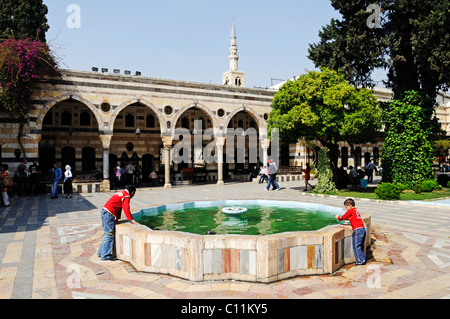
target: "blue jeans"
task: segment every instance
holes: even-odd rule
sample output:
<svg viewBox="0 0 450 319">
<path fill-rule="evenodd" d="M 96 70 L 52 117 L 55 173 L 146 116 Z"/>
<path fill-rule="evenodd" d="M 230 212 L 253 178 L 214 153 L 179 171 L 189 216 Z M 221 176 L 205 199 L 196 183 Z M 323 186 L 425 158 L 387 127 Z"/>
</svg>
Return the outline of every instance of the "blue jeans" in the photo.
<svg viewBox="0 0 450 319">
<path fill-rule="evenodd" d="M 101 212 L 102 225 L 104 233 L 104 236 L 97 255 L 103 260 L 107 260 L 113 258 L 113 249 L 115 237 L 115 217 L 110 213 L 106 210 L 104 208 Z"/>
<path fill-rule="evenodd" d="M 268 182 L 266 175 L 260 175 L 259 183 L 262 183 L 264 181 Z"/>
<path fill-rule="evenodd" d="M 60 197 L 58 195 L 58 181 L 54 181 L 52 182 L 53 186 L 52 189 L 52 193 L 51 197 L 56 198 Z"/>
<path fill-rule="evenodd" d="M 366 263 L 365 248 L 366 231 L 365 228 L 358 228 L 353 231 L 352 238 L 353 247 L 354 253 L 356 260 L 356 265 L 361 265 Z"/>
<path fill-rule="evenodd" d="M 275 190 L 273 189 L 278 189 L 280 188 L 276 180 L 276 174 L 271 174 L 270 173 L 269 178 L 268 184 L 266 188 L 268 191 L 271 185 L 272 185 L 272 189 Z"/>
</svg>

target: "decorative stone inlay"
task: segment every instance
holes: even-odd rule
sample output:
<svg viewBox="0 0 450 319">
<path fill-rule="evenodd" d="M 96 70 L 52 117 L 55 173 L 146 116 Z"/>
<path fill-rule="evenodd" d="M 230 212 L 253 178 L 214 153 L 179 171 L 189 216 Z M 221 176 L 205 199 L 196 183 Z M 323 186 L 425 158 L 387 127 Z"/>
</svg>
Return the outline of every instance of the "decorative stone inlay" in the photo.
<svg viewBox="0 0 450 319">
<path fill-rule="evenodd" d="M 236 280 L 267 283 L 277 281 L 296 276 L 326 274 L 332 273 L 344 265 L 354 262 L 354 258 L 351 243 L 352 229 L 347 225 L 341 225 L 329 226 L 317 231 L 299 232 L 293 232 L 262 236 L 228 235 L 198 235 L 180 232 L 154 231 L 145 226 L 123 222 L 116 226 L 117 236 L 118 258 L 131 263 L 139 271 L 172 275 L 193 281 L 218 280 Z M 243 201 L 212 201 L 169 205 L 153 208 L 155 212 L 170 209 L 181 209 L 185 207 L 199 207 L 235 204 L 243 205 Z M 371 224 L 371 215 L 362 214 L 368 232 L 366 246 L 370 244 Z M 307 205 L 314 205 L 340 211 L 340 209 L 318 204 L 301 203 Z M 293 205 L 298 202 L 283 202 L 287 205 Z"/>
</svg>

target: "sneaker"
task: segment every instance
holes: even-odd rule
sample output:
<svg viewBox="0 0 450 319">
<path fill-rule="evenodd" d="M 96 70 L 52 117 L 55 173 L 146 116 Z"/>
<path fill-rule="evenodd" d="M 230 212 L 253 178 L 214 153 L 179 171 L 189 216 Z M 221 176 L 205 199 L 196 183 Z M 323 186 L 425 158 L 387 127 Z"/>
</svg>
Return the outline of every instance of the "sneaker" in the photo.
<svg viewBox="0 0 450 319">
<path fill-rule="evenodd" d="M 265 188 L 262 190 L 267 191 L 269 190 Z"/>
<path fill-rule="evenodd" d="M 281 189 L 282 188 L 278 188 L 274 191 L 280 191 Z"/>
<path fill-rule="evenodd" d="M 121 261 L 119 259 L 115 257 L 110 257 L 112 258 L 106 258 L 104 259 L 102 258 L 99 260 L 104 261 Z"/>
</svg>

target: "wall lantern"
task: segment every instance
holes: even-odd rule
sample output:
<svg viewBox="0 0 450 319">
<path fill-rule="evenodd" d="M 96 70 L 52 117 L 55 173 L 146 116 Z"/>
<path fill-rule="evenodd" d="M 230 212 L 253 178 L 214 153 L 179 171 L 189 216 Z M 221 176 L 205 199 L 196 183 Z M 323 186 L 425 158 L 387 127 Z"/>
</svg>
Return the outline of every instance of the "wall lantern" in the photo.
<svg viewBox="0 0 450 319">
<path fill-rule="evenodd" d="M 140 137 L 142 133 L 140 129 L 138 128 L 137 128 L 135 133 L 138 138 L 140 138 Z"/>
</svg>

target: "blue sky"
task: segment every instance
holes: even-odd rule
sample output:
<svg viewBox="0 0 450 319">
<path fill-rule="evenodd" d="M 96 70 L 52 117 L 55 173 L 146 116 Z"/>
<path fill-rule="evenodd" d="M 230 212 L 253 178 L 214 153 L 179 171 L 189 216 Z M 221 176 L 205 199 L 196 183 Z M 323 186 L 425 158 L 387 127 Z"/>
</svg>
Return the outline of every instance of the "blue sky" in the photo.
<svg viewBox="0 0 450 319">
<path fill-rule="evenodd" d="M 164 1 L 134 0 L 123 1 L 113 0 L 43 0 L 50 10 L 47 16 L 51 28 L 47 34 L 47 39 L 56 55 L 62 60 L 61 67 L 76 70 L 89 71 L 94 67 L 124 70 L 141 71 L 143 76 L 206 83 L 221 84 L 222 74 L 229 69 L 228 54 L 233 13 L 235 16 L 240 58 L 239 69 L 246 72 L 247 87 L 266 87 L 271 85 L 271 78 L 286 79 L 314 69 L 314 65 L 307 57 L 308 44 L 318 42 L 318 31 L 334 17 L 340 17 L 332 7 L 329 0 L 281 0 L 277 1 L 257 0 L 183 0 L 168 0 Z M 77 4 L 81 10 L 80 18 L 81 28 L 69 28 L 66 21 L 72 12 L 66 12 L 69 4 Z"/>
</svg>

